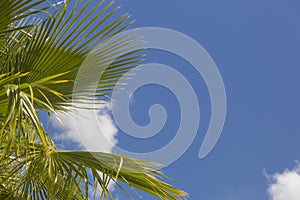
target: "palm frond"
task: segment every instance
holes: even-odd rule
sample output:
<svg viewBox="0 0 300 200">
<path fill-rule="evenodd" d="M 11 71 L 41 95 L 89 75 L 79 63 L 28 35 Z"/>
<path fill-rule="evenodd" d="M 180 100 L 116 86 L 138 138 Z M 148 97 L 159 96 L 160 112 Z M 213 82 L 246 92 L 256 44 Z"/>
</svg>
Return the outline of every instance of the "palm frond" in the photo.
<svg viewBox="0 0 300 200">
<path fill-rule="evenodd" d="M 60 151 L 52 149 L 51 151 L 46 152 L 43 146 L 31 144 L 26 149 L 26 157 L 23 157 L 25 153 L 18 157 L 19 161 L 17 165 L 12 163 L 17 159 L 13 158 L 9 165 L 12 167 L 0 167 L 1 174 L 7 174 L 0 177 L 4 183 L 9 180 L 15 180 L 22 177 L 19 181 L 15 181 L 15 185 L 10 189 L 14 195 L 25 199 L 30 198 L 34 195 L 39 198 L 32 198 L 35 199 L 43 198 L 48 196 L 54 199 L 72 199 L 65 195 L 77 196 L 77 199 L 85 199 L 91 196 L 90 187 L 97 191 L 97 185 L 101 186 L 101 192 L 103 197 L 113 199 L 108 188 L 108 183 L 111 181 L 115 182 L 117 186 L 122 187 L 117 181 L 121 181 L 132 187 L 140 189 L 161 199 L 170 200 L 178 200 L 187 195 L 184 191 L 176 189 L 172 186 L 156 178 L 166 178 L 158 169 L 162 166 L 156 163 L 130 158 L 125 156 L 96 152 L 88 152 Z M 102 176 L 98 174 L 101 172 Z"/>
<path fill-rule="evenodd" d="M 97 85 L 96 90 L 99 96 L 106 96 L 113 87 L 117 80 L 124 72 L 138 65 L 142 56 L 138 53 L 142 50 L 137 48 L 133 44 L 137 39 L 128 37 L 113 38 L 132 23 L 128 19 L 128 15 L 123 15 L 108 23 L 105 22 L 114 15 L 119 8 L 111 8 L 112 3 L 105 5 L 103 0 L 85 17 L 81 17 L 88 7 L 89 2 L 84 3 L 78 2 L 69 14 L 66 8 L 47 21 L 43 22 L 38 32 L 29 43 L 23 54 L 21 63 L 23 72 L 29 71 L 30 75 L 21 81 L 31 84 L 57 74 L 67 73 L 62 76 L 54 80 L 58 83 L 54 86 L 44 84 L 44 88 L 39 88 L 44 95 L 35 92 L 35 97 L 41 99 L 46 96 L 55 109 L 62 110 L 71 103 L 72 96 L 83 94 L 86 96 L 91 92 L 89 87 L 84 88 L 76 93 L 73 89 L 75 80 L 79 70 L 85 67 L 90 71 L 86 75 L 86 79 L 91 79 L 90 76 L 96 77 L 100 84 L 96 83 L 89 83 Z M 87 57 L 94 60 L 87 67 L 85 60 Z M 93 48 L 98 47 L 100 50 L 92 52 Z M 57 94 L 62 94 L 60 98 Z M 121 69 L 123 73 L 119 73 Z"/>
<path fill-rule="evenodd" d="M 69 167 L 74 166 L 82 171 L 88 168 L 94 172 L 98 171 L 109 176 L 112 181 L 117 182 L 117 180 L 121 181 L 133 187 L 140 189 L 161 199 L 172 200 L 176 200 L 180 199 L 186 195 L 185 191 L 179 190 L 168 184 L 157 179 L 158 178 L 165 177 L 158 169 L 163 166 L 157 163 L 131 158 L 125 156 L 109 154 L 98 152 L 84 152 L 62 151 L 56 151 L 52 153 L 56 158 L 58 162 L 64 163 L 70 170 L 75 167 Z M 100 185 L 105 188 L 105 184 L 104 180 L 97 177 L 96 173 L 93 173 L 93 178 L 97 180 Z M 88 179 L 88 176 L 83 178 Z"/>
</svg>

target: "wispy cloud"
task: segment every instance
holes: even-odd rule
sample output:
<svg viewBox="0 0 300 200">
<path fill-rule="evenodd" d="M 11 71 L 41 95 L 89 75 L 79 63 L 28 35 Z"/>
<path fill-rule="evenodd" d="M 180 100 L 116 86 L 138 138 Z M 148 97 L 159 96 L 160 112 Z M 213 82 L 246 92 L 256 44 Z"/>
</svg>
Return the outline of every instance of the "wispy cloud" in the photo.
<svg viewBox="0 0 300 200">
<path fill-rule="evenodd" d="M 299 200 L 300 198 L 300 165 L 298 164 L 296 168 L 291 170 L 287 169 L 284 172 L 271 175 L 267 175 L 270 181 L 270 183 L 268 187 L 268 191 L 267 191 L 270 197 L 270 199 L 275 200 Z"/>
</svg>

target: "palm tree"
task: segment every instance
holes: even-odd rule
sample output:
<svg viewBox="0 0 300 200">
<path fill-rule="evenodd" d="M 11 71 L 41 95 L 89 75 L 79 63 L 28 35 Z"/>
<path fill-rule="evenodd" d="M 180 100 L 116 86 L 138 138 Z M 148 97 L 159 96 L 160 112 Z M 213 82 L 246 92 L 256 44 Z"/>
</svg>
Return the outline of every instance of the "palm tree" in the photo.
<svg viewBox="0 0 300 200">
<path fill-rule="evenodd" d="M 114 199 L 108 188 L 109 182 L 113 182 L 127 194 L 120 181 L 132 187 L 137 188 L 161 199 L 181 199 L 185 197 L 186 193 L 160 180 L 164 176 L 159 170 L 161 166 L 155 163 L 122 156 L 97 152 L 73 151 L 61 150 L 56 147 L 50 133 L 46 131 L 40 120 L 38 111 L 43 111 L 56 116 L 61 112 L 71 112 L 75 102 L 85 104 L 90 101 L 101 103 L 109 97 L 109 93 L 115 88 L 117 82 L 125 72 L 139 65 L 142 58 L 142 49 L 136 45 L 137 39 L 130 35 L 114 38 L 119 33 L 128 27 L 132 22 L 128 20 L 128 15 L 114 16 L 119 7 L 113 8 L 111 3 L 100 2 L 95 6 L 91 8 L 90 1 L 65 1 L 51 4 L 46 0 L 0 0 L 0 7 L 0 172 L 0 199 L 88 199 L 91 195 L 90 188 L 101 191 L 100 199 Z M 93 54 L 93 64 L 103 71 L 97 84 L 96 93 L 89 86 L 73 92 L 77 72 L 87 56 Z M 91 51 L 97 47 L 100 51 Z M 85 78 L 89 79 L 89 73 Z"/>
</svg>

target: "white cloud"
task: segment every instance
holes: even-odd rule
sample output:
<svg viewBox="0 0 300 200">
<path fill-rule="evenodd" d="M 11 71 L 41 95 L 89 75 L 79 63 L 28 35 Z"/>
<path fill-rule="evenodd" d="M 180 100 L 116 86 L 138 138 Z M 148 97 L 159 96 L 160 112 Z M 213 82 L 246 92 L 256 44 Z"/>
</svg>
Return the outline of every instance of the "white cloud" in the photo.
<svg viewBox="0 0 300 200">
<path fill-rule="evenodd" d="M 63 144 L 70 141 L 78 144 L 80 149 L 82 149 L 90 151 L 94 151 L 111 153 L 113 148 L 117 143 L 116 137 L 118 130 L 109 113 L 109 107 L 107 104 L 99 106 L 97 110 L 90 110 L 78 108 L 75 108 L 73 113 L 59 114 L 59 116 L 63 123 L 64 127 L 63 130 L 60 123 L 56 120 L 52 120 L 52 124 L 58 131 L 54 137 Z"/>
<path fill-rule="evenodd" d="M 298 163 L 298 165 L 295 169 L 291 170 L 286 169 L 283 173 L 277 173 L 273 175 L 267 175 L 270 181 L 271 181 L 269 186 L 268 189 L 268 193 L 270 197 L 270 199 L 275 200 L 299 200 L 300 198 L 300 166 Z"/>
</svg>

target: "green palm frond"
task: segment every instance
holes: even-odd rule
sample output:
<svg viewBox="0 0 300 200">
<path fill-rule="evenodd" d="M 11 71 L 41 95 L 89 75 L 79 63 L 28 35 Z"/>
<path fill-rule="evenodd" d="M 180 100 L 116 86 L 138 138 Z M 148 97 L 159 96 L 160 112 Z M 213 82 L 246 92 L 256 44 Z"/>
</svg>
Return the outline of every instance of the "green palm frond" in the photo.
<svg viewBox="0 0 300 200">
<path fill-rule="evenodd" d="M 121 187 L 117 181 L 121 181 L 131 186 L 142 190 L 162 199 L 171 200 L 176 200 L 187 194 L 183 191 L 179 190 L 157 179 L 157 177 L 165 177 L 159 170 L 160 165 L 156 163 L 130 158 L 123 156 L 97 152 L 81 152 L 52 150 L 46 153 L 42 145 L 27 145 L 30 147 L 26 149 L 26 158 L 21 155 L 18 159 L 22 160 L 22 162 L 19 161 L 17 165 L 13 164 L 14 161 L 10 164 L 11 168 L 6 173 L 10 176 L 0 177 L 2 180 L 6 177 L 13 179 L 17 178 L 21 175 L 23 179 L 11 188 L 12 194 L 27 199 L 31 194 L 27 191 L 31 191 L 41 198 L 45 192 L 52 196 L 55 199 L 68 199 L 65 195 L 72 193 L 72 197 L 77 195 L 78 199 L 91 196 L 89 189 L 90 185 L 97 191 L 97 185 L 101 186 L 102 191 L 102 195 L 111 196 L 107 186 L 111 180 Z M 104 175 L 98 175 L 100 171 Z M 0 168 L 3 175 L 3 168 Z"/>
<path fill-rule="evenodd" d="M 135 39 L 128 37 L 124 37 L 113 39 L 115 35 L 119 33 L 131 24 L 126 14 L 117 18 L 110 23 L 104 23 L 117 12 L 118 8 L 112 9 L 110 4 L 104 6 L 103 1 L 93 8 L 89 14 L 82 18 L 80 17 L 87 9 L 89 2 L 85 3 L 77 3 L 71 13 L 67 14 L 67 10 L 64 9 L 53 17 L 42 24 L 38 32 L 33 38 L 24 51 L 21 63 L 23 72 L 30 71 L 30 75 L 22 80 L 27 83 L 33 84 L 39 81 L 57 74 L 66 73 L 62 76 L 54 80 L 58 83 L 54 86 L 48 85 L 44 85 L 42 89 L 40 88 L 44 95 L 37 94 L 37 98 L 47 97 L 51 104 L 56 109 L 63 110 L 68 105 L 70 105 L 72 96 L 76 95 L 73 90 L 74 82 L 76 78 L 78 71 L 87 57 L 93 57 L 93 63 L 98 67 L 88 66 L 88 67 L 97 71 L 101 82 L 97 88 L 98 96 L 107 96 L 107 92 L 112 89 L 117 78 L 133 67 L 135 67 L 142 57 L 139 53 L 141 50 L 135 48 L 132 44 Z M 91 50 L 102 44 L 101 50 L 95 52 L 91 55 Z M 89 87 L 77 92 L 87 95 Z M 95 73 L 90 72 L 87 76 L 95 76 Z M 64 81 L 59 84 L 58 81 Z M 101 75 L 105 70 L 105 74 Z"/>
</svg>

